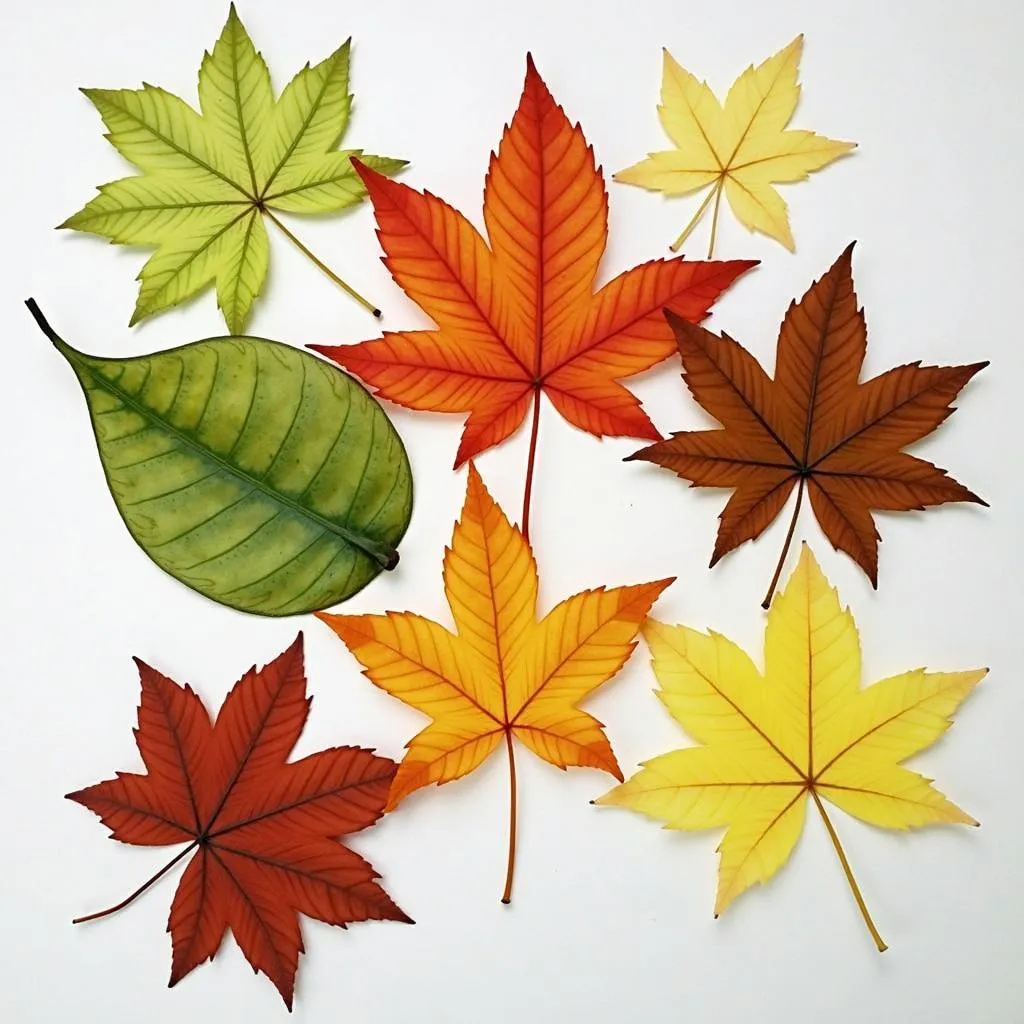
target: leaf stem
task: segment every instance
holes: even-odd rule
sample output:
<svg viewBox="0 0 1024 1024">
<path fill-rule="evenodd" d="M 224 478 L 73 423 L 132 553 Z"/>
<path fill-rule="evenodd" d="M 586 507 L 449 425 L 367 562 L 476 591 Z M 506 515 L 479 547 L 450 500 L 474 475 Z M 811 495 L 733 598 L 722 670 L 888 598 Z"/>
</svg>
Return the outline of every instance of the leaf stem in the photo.
<svg viewBox="0 0 1024 1024">
<path fill-rule="evenodd" d="M 379 320 L 382 316 L 381 310 L 375 306 L 337 275 L 291 232 L 283 222 L 268 209 L 264 207 L 263 212 L 291 242 L 329 278 Z"/>
<path fill-rule="evenodd" d="M 524 492 L 523 509 L 521 520 L 521 532 L 525 540 L 529 543 L 529 523 L 534 473 L 539 433 L 540 411 L 540 391 L 538 387 L 534 394 L 534 404 Z"/>
<path fill-rule="evenodd" d="M 708 255 L 708 261 L 713 258 L 714 251 L 717 235 L 717 231 L 722 192 L 724 185 L 724 178 L 721 178 L 716 188 L 716 195 L 712 219 L 712 223 Z"/>
<path fill-rule="evenodd" d="M 194 841 L 181 851 L 169 862 L 147 881 L 124 900 L 118 904 L 105 910 L 73 919 L 72 924 L 78 924 L 102 918 L 118 912 L 129 905 L 155 883 L 198 845 L 198 841 Z"/>
<path fill-rule="evenodd" d="M 509 726 L 505 731 L 507 751 L 508 755 L 510 780 L 510 808 L 508 856 L 506 878 L 501 902 L 506 905 L 510 904 L 514 873 L 516 850 L 517 820 L 517 783 L 512 731 Z"/>
<path fill-rule="evenodd" d="M 67 357 L 75 351 L 54 330 L 47 320 L 34 299 L 30 297 L 24 302 L 40 329 L 58 350 Z"/>
<path fill-rule="evenodd" d="M 681 247 L 693 231 L 718 191 L 717 185 L 710 190 L 687 225 L 677 239 L 669 247 L 671 252 L 678 252 Z"/>
<path fill-rule="evenodd" d="M 779 560 L 765 597 L 761 605 L 766 611 L 769 607 L 777 585 L 793 538 L 797 521 L 801 507 L 806 478 L 801 476 L 797 494 L 797 498 L 792 517 Z"/>
<path fill-rule="evenodd" d="M 862 916 L 879 952 L 884 952 L 888 947 L 881 937 L 868 911 L 863 897 L 854 877 L 847 857 L 836 832 L 815 789 L 811 787 L 811 794 L 824 822 Z"/>
</svg>

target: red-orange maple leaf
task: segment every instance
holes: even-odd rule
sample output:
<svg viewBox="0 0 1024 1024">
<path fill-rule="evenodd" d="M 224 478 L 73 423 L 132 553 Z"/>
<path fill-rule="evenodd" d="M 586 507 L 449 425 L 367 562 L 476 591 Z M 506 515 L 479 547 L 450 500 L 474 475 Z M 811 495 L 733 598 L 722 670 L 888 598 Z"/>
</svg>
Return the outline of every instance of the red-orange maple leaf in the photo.
<svg viewBox="0 0 1024 1024">
<path fill-rule="evenodd" d="M 142 690 L 136 740 L 148 774 L 118 773 L 116 778 L 68 795 L 97 814 L 119 842 L 156 847 L 188 843 L 164 868 L 117 907 L 78 920 L 90 920 L 123 908 L 187 855 L 194 852 L 173 898 L 168 926 L 173 948 L 171 987 L 216 952 L 228 927 L 253 969 L 267 974 L 291 1010 L 299 954 L 303 949 L 298 913 L 340 926 L 372 918 L 412 922 L 379 885 L 373 866 L 335 840 L 338 836 L 364 829 L 380 818 L 396 768 L 392 761 L 357 747 L 329 748 L 292 763 L 286 761 L 305 725 L 311 700 L 306 697 L 301 632 L 292 646 L 262 670 L 250 669 L 228 694 L 214 725 L 199 697 L 138 660 Z"/>
<path fill-rule="evenodd" d="M 380 339 L 339 347 L 312 346 L 367 382 L 384 398 L 412 409 L 468 413 L 455 467 L 510 436 L 534 406 L 523 530 L 527 534 L 528 507 L 542 391 L 569 422 L 595 435 L 633 436 L 653 440 L 660 437 L 635 396 L 618 381 L 648 369 L 675 352 L 675 341 L 662 313 L 666 307 L 688 320 L 701 321 L 723 290 L 757 261 L 695 262 L 678 259 L 650 261 L 623 273 L 595 293 L 596 274 L 606 245 L 608 205 L 603 176 L 579 125 L 572 125 L 529 59 L 520 106 L 490 162 L 483 200 L 488 242 L 464 216 L 437 197 L 390 180 L 353 160 L 373 203 L 386 264 L 399 286 L 436 322 L 438 330 L 387 333 Z"/>
</svg>

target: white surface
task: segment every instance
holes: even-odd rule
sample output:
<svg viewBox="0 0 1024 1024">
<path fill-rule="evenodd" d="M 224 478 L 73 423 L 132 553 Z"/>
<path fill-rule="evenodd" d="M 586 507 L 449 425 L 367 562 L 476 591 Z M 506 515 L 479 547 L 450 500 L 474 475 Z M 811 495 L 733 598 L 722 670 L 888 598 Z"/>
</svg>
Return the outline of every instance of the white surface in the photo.
<svg viewBox="0 0 1024 1024">
<path fill-rule="evenodd" d="M 716 836 L 668 834 L 640 816 L 588 806 L 611 782 L 590 769 L 563 774 L 522 752 L 520 859 L 513 907 L 498 904 L 506 841 L 507 768 L 498 756 L 467 780 L 421 794 L 355 842 L 418 925 L 356 925 L 347 932 L 307 922 L 294 1017 L 301 1021 L 558 1024 L 577 1021 L 1016 1022 L 1024 1019 L 1021 853 L 1024 843 L 1024 682 L 1020 672 L 1023 341 L 1020 328 L 1021 130 L 1018 55 L 1024 8 L 1013 2 L 645 2 L 401 0 L 390 4 L 247 0 L 239 10 L 280 87 L 300 65 L 354 36 L 352 145 L 412 159 L 403 181 L 438 192 L 480 224 L 483 170 L 520 95 L 526 49 L 610 173 L 665 143 L 655 115 L 662 45 L 717 90 L 804 31 L 803 97 L 793 125 L 860 142 L 857 154 L 788 189 L 798 254 L 749 235 L 724 210 L 719 255 L 764 260 L 719 306 L 713 319 L 771 365 L 778 322 L 786 306 L 856 237 L 855 279 L 870 322 L 869 375 L 908 360 L 994 363 L 964 394 L 954 420 L 916 449 L 988 499 L 992 510 L 953 505 L 920 514 L 881 514 L 881 589 L 876 595 L 855 565 L 830 549 L 806 513 L 800 527 L 860 623 L 869 680 L 917 665 L 993 670 L 945 740 L 914 762 L 984 826 L 892 835 L 835 814 L 853 866 L 890 951 L 879 957 L 863 927 L 824 830 L 813 814 L 790 865 L 713 922 Z M 164 575 L 133 545 L 106 492 L 77 382 L 20 305 L 33 294 L 61 333 L 87 351 L 129 355 L 224 331 L 212 295 L 128 331 L 142 253 L 51 229 L 127 166 L 102 139 L 100 119 L 76 87 L 157 83 L 193 101 L 199 58 L 218 36 L 228 5 L 192 0 L 3 3 L 3 244 L 0 250 L 0 431 L 6 452 L 2 502 L 4 689 L 1 715 L 0 1018 L 9 1023 L 281 1021 L 285 1012 L 268 980 L 253 977 L 233 942 L 169 993 L 168 879 L 116 918 L 74 929 L 69 919 L 118 901 L 163 862 L 164 851 L 108 843 L 97 819 L 61 794 L 141 765 L 131 735 L 138 689 L 132 654 L 195 686 L 214 709 L 245 667 L 272 659 L 304 628 L 315 709 L 299 753 L 337 742 L 361 742 L 396 757 L 423 719 L 365 682 L 342 645 L 312 618 L 267 622 L 213 605 Z M 534 524 L 544 609 L 580 588 L 680 575 L 656 610 L 661 618 L 724 631 L 759 657 L 764 614 L 758 608 L 786 523 L 706 571 L 724 492 L 691 492 L 667 471 L 619 461 L 638 444 L 587 438 L 544 409 Z M 419 497 L 398 572 L 373 584 L 346 607 L 352 611 L 408 608 L 449 622 L 438 579 L 442 552 L 463 496 L 464 475 L 451 473 L 460 419 L 390 410 L 412 457 Z M 279 237 L 272 237 L 271 284 L 250 331 L 296 343 L 343 343 L 374 336 L 374 323 Z M 377 300 L 393 329 L 426 324 L 380 266 L 368 207 L 344 218 L 297 223 L 303 238 L 342 274 Z M 624 770 L 682 741 L 651 692 L 653 679 L 643 650 L 589 707 L 605 722 Z M 611 233 L 602 279 L 662 252 L 695 207 L 611 183 Z M 670 361 L 635 384 L 656 424 L 665 431 L 705 423 Z M 527 440 L 524 432 L 478 463 L 495 496 L 518 516 Z"/>
</svg>

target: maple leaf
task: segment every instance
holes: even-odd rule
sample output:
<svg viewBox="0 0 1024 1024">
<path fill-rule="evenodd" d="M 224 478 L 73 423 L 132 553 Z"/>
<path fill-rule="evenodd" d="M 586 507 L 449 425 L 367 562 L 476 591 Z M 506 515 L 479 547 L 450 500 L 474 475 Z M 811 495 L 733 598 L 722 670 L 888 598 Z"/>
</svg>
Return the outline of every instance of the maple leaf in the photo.
<svg viewBox="0 0 1024 1024">
<path fill-rule="evenodd" d="M 764 605 L 767 609 L 794 532 L 805 489 L 816 517 L 831 545 L 851 555 L 877 588 L 877 532 L 870 510 L 906 511 L 954 501 L 988 504 L 933 465 L 900 450 L 930 433 L 954 411 L 949 403 L 986 362 L 950 367 L 904 364 L 865 382 L 858 382 L 867 344 L 866 324 L 852 285 L 852 243 L 800 301 L 791 303 L 779 332 L 774 381 L 768 377 L 756 359 L 728 335 L 717 336 L 668 313 L 684 366 L 683 377 L 692 395 L 726 429 L 679 432 L 628 457 L 662 465 L 695 485 L 736 488 L 722 512 L 711 565 L 743 542 L 757 538 L 777 516 L 795 486 L 797 497 L 790 528 Z"/>
<path fill-rule="evenodd" d="M 677 252 L 714 201 L 709 258 L 714 252 L 719 212 L 723 191 L 735 215 L 746 227 L 775 239 L 791 251 L 795 248 L 785 203 L 772 183 L 800 181 L 856 147 L 855 143 L 832 140 L 808 131 L 786 129 L 799 100 L 798 67 L 803 45 L 802 35 L 756 68 L 751 66 L 734 82 L 722 106 L 705 81 L 700 83 L 665 50 L 659 119 L 677 149 L 652 153 L 638 163 L 614 175 L 614 180 L 673 195 L 684 195 L 712 185 L 691 221 L 671 247 Z"/>
<path fill-rule="evenodd" d="M 533 420 L 522 526 L 528 537 L 529 494 L 536 449 L 541 392 L 570 423 L 595 435 L 620 435 L 654 439 L 660 436 L 634 395 L 618 381 L 650 368 L 674 352 L 672 338 L 661 312 L 664 306 L 692 321 L 702 319 L 721 292 L 756 261 L 713 263 L 655 260 L 623 273 L 595 293 L 594 286 L 607 238 L 607 199 L 603 179 L 579 125 L 573 126 L 555 101 L 528 56 L 525 84 L 518 110 L 491 159 L 484 193 L 484 217 L 490 246 L 467 219 L 434 195 L 393 182 L 357 162 L 374 208 L 386 265 L 399 285 L 437 324 L 437 331 L 387 332 L 382 338 L 348 346 L 311 346 L 367 382 L 386 399 L 412 409 L 469 413 L 455 463 L 456 467 L 508 437 L 522 424 L 533 402 Z"/>
<path fill-rule="evenodd" d="M 510 901 L 515 856 L 517 795 L 513 737 L 555 767 L 589 766 L 623 778 L 601 723 L 576 705 L 620 670 L 635 646 L 634 638 L 652 603 L 673 579 L 607 590 L 602 587 L 568 597 L 537 623 L 538 574 L 530 546 L 490 496 L 474 465 L 470 463 L 465 503 L 444 560 L 443 580 L 457 633 L 415 614 L 390 612 L 385 615 L 317 615 L 342 639 L 376 685 L 434 720 L 411 741 L 393 781 L 387 807 L 391 809 L 412 792 L 431 783 L 446 783 L 472 772 L 504 741 L 509 761 L 511 794 L 509 853 L 503 903 Z"/>
<path fill-rule="evenodd" d="M 304 66 L 275 102 L 267 65 L 254 47 L 232 3 L 225 27 L 211 55 L 205 53 L 199 75 L 200 114 L 177 96 L 145 83 L 141 90 L 83 89 L 101 115 L 113 146 L 144 173 L 100 186 L 100 194 L 59 227 L 91 232 L 116 242 L 157 247 L 138 275 L 142 285 L 130 324 L 182 302 L 215 281 L 218 302 L 231 334 L 241 334 L 269 268 L 269 244 L 263 218 L 267 218 L 336 283 L 379 317 L 380 313 L 325 266 L 292 233 L 274 212 L 309 214 L 340 211 L 361 201 L 366 191 L 350 164 L 352 155 L 383 173 L 397 173 L 406 161 L 334 149 L 346 130 L 352 98 L 348 91 L 350 41 L 314 67 Z"/>
<path fill-rule="evenodd" d="M 636 775 L 595 802 L 637 810 L 675 829 L 698 830 L 724 827 L 715 917 L 744 890 L 770 879 L 788 859 L 802 831 L 808 797 L 820 812 L 864 919 L 880 951 L 886 947 L 872 921 L 825 806 L 826 800 L 869 824 L 901 831 L 935 823 L 979 824 L 934 788 L 930 781 L 899 763 L 934 743 L 951 724 L 951 716 L 988 670 L 941 673 L 915 669 L 861 689 L 860 643 L 856 626 L 806 546 L 787 586 L 773 601 L 765 632 L 765 671 L 763 676 L 742 650 L 720 634 L 650 622 L 643 628 L 661 688 L 658 695 L 682 728 L 700 744 L 648 760 Z"/>
<path fill-rule="evenodd" d="M 378 884 L 373 867 L 335 839 L 372 825 L 381 815 L 395 769 L 393 761 L 357 747 L 332 747 L 291 763 L 286 760 L 304 728 L 310 704 L 303 669 L 303 645 L 301 632 L 290 648 L 261 670 L 250 669 L 229 693 L 213 725 L 198 695 L 188 686 L 181 686 L 137 659 L 142 689 L 136 740 L 147 770 L 145 775 L 118 773 L 116 778 L 67 795 L 97 814 L 119 842 L 150 846 L 189 844 L 152 878 L 118 906 L 75 921 L 92 920 L 123 908 L 190 853 L 194 853 L 176 889 L 168 924 L 173 950 L 170 987 L 217 952 L 226 928 L 230 928 L 250 965 L 270 978 L 291 1010 L 299 954 L 303 949 L 298 913 L 343 927 L 349 922 L 387 919 L 413 923 Z"/>
</svg>

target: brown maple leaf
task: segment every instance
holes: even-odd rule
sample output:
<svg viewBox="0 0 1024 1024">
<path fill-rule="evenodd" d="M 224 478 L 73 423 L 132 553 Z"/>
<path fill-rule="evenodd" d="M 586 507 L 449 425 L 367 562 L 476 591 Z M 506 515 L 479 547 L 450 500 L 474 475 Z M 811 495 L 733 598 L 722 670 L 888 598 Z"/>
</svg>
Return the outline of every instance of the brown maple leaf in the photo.
<svg viewBox="0 0 1024 1024">
<path fill-rule="evenodd" d="M 529 499 L 537 441 L 541 394 L 545 394 L 565 420 L 596 436 L 660 437 L 638 400 L 620 381 L 657 365 L 674 352 L 673 339 L 661 313 L 664 306 L 691 320 L 702 320 L 723 290 L 757 261 L 699 262 L 676 259 L 645 262 L 595 289 L 608 234 L 608 201 L 602 174 L 580 126 L 572 124 L 529 59 L 519 107 L 490 162 L 483 199 L 487 241 L 463 215 L 436 196 L 392 181 L 353 159 L 373 205 L 386 264 L 399 286 L 437 323 L 437 330 L 387 332 L 382 338 L 344 346 L 311 346 L 372 386 L 380 396 L 410 409 L 469 413 L 455 463 L 456 467 L 509 437 L 533 411 L 522 528 L 528 537 Z"/>
<path fill-rule="evenodd" d="M 119 842 L 150 846 L 189 844 L 154 876 L 115 908 L 75 920 L 92 920 L 124 908 L 188 854 L 194 853 L 176 889 L 168 924 L 173 950 L 170 987 L 216 953 L 228 927 L 253 969 L 267 974 L 291 1010 L 299 954 L 303 949 L 298 913 L 337 925 L 377 918 L 411 922 L 375 880 L 379 876 L 368 862 L 335 840 L 373 824 L 381 815 L 396 768 L 394 762 L 359 747 L 332 747 L 291 763 L 286 760 L 303 730 L 310 706 L 303 669 L 302 633 L 291 646 L 262 670 L 250 669 L 228 694 L 214 725 L 199 697 L 137 659 L 142 689 L 136 740 L 148 774 L 118 773 L 116 778 L 67 795 L 97 814 Z"/>
<path fill-rule="evenodd" d="M 684 364 L 684 379 L 694 397 L 725 429 L 679 432 L 628 457 L 668 467 L 693 485 L 736 488 L 722 512 L 711 566 L 732 549 L 759 536 L 778 515 L 795 486 L 798 495 L 779 563 L 763 605 L 768 606 L 790 545 L 805 490 L 819 524 L 834 547 L 850 554 L 877 587 L 877 532 L 870 510 L 910 510 L 957 500 L 988 504 L 933 465 L 900 450 L 930 433 L 954 411 L 950 404 L 962 388 L 987 362 L 953 367 L 923 366 L 918 362 L 897 367 L 865 382 L 858 382 L 867 344 L 866 324 L 852 287 L 852 243 L 800 301 L 791 304 L 780 329 L 774 381 L 748 351 L 726 334 L 719 337 L 666 311 Z"/>
</svg>

